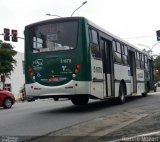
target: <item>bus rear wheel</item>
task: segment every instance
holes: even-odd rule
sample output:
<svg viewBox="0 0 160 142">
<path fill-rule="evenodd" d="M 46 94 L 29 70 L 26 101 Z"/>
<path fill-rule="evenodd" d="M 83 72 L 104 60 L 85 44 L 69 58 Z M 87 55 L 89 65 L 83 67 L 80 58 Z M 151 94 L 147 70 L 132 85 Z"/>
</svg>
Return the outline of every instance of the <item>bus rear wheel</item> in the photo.
<svg viewBox="0 0 160 142">
<path fill-rule="evenodd" d="M 143 92 L 145 93 L 142 93 L 142 97 L 147 97 L 148 93 L 147 92 Z"/>
<path fill-rule="evenodd" d="M 76 96 L 72 98 L 71 99 L 72 103 L 75 105 L 87 105 L 89 101 L 89 99 L 88 95 L 83 96 L 85 95 L 81 96 Z"/>
</svg>

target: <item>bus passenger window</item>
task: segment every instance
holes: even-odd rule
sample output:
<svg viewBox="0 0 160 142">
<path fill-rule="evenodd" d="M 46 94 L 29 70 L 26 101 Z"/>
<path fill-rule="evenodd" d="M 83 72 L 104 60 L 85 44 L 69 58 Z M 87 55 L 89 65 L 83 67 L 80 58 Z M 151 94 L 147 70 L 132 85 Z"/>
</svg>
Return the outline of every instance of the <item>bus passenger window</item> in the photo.
<svg viewBox="0 0 160 142">
<path fill-rule="evenodd" d="M 140 65 L 141 63 L 141 68 L 144 69 L 144 56 L 145 55 L 141 54 L 141 58 Z"/>
<path fill-rule="evenodd" d="M 126 64 L 127 66 L 128 62 L 128 50 L 127 46 L 122 45 L 122 60 L 123 64 Z"/>
<path fill-rule="evenodd" d="M 124 46 L 124 49 L 125 55 L 128 55 L 128 50 L 127 46 Z"/>
<path fill-rule="evenodd" d="M 92 41 L 93 43 L 98 44 L 98 36 L 96 31 L 92 29 L 91 31 Z"/>
<path fill-rule="evenodd" d="M 139 68 L 140 68 L 140 57 L 139 52 L 136 52 L 136 67 Z"/>
<path fill-rule="evenodd" d="M 95 58 L 100 58 L 100 49 L 98 45 L 91 43 L 90 45 L 92 56 Z"/>
<path fill-rule="evenodd" d="M 89 30 L 90 36 L 90 45 L 91 51 L 93 58 L 100 58 L 100 49 L 98 39 L 98 35 L 97 31 L 96 31 L 92 29 Z"/>
<path fill-rule="evenodd" d="M 122 59 L 124 64 L 126 64 L 127 66 L 128 62 L 128 57 L 125 55 L 123 55 L 123 59 Z"/>
<path fill-rule="evenodd" d="M 148 59 L 145 55 L 145 70 L 149 71 L 147 70 L 149 70 L 148 63 Z"/>
<path fill-rule="evenodd" d="M 114 61 L 118 63 L 121 63 L 121 54 L 117 52 L 115 52 L 114 55 Z"/>
<path fill-rule="evenodd" d="M 117 43 L 117 50 L 115 50 L 119 53 L 121 53 L 121 46 L 119 42 L 115 42 Z"/>
<path fill-rule="evenodd" d="M 116 43 L 117 42 L 113 41 L 113 50 L 116 51 Z"/>
</svg>

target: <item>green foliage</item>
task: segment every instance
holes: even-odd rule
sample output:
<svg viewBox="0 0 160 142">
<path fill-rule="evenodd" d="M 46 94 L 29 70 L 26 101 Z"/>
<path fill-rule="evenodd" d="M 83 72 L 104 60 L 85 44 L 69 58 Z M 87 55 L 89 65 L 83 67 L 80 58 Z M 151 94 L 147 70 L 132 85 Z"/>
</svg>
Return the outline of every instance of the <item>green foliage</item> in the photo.
<svg viewBox="0 0 160 142">
<path fill-rule="evenodd" d="M 155 82 L 160 81 L 160 76 L 155 76 L 154 79 Z"/>
<path fill-rule="evenodd" d="M 154 60 L 154 66 L 159 72 L 160 70 L 160 56 L 157 56 Z"/>
<path fill-rule="evenodd" d="M 158 70 L 159 73 L 157 77 L 155 77 L 155 80 L 158 81 L 160 80 L 160 56 L 157 56 L 154 60 L 154 69 Z"/>
<path fill-rule="evenodd" d="M 142 51 L 149 55 L 151 55 L 152 51 L 150 50 L 146 50 L 145 47 Z"/>
<path fill-rule="evenodd" d="M 12 70 L 13 72 L 14 68 L 14 63 L 16 66 L 16 61 L 13 57 L 18 53 L 12 48 L 14 48 L 11 44 L 0 41 L 0 75 L 4 75 L 6 76 L 10 74 Z"/>
</svg>

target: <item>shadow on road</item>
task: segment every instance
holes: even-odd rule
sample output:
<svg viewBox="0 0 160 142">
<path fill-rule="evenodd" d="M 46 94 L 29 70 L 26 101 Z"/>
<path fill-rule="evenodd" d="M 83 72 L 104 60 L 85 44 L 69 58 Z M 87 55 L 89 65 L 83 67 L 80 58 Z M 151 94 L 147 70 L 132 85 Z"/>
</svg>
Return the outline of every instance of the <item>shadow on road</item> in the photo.
<svg viewBox="0 0 160 142">
<path fill-rule="evenodd" d="M 140 96 L 137 96 L 133 97 L 127 97 L 126 99 L 126 103 L 122 105 L 117 105 L 116 103 L 112 103 L 106 100 L 101 101 L 103 100 L 92 101 L 87 104 L 88 105 L 82 106 L 78 106 L 72 105 L 72 102 L 70 106 L 69 105 L 65 106 L 64 106 L 50 110 L 41 112 L 42 113 L 75 113 L 73 114 L 78 113 L 84 113 L 93 112 L 109 108 L 122 107 L 126 105 L 128 105 L 128 103 L 135 103 L 136 100 L 136 102 L 139 101 L 143 101 L 146 97 L 145 98 Z M 147 98 L 150 97 L 149 95 Z"/>
</svg>

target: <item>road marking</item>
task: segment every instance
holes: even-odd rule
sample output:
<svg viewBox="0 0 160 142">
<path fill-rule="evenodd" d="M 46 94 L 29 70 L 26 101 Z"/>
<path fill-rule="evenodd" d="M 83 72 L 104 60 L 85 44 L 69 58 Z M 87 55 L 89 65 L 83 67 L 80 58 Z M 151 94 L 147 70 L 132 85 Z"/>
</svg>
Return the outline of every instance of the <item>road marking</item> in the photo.
<svg viewBox="0 0 160 142">
<path fill-rule="evenodd" d="M 110 142 L 121 142 L 123 141 L 126 142 L 124 141 L 128 142 L 126 141 L 131 140 L 138 139 L 140 137 L 146 137 L 154 135 L 160 135 L 160 131 L 156 131 L 156 132 L 147 133 L 135 136 L 129 137 L 123 137 L 120 139 L 109 141 Z M 157 136 L 157 138 L 158 138 L 158 137 Z"/>
<path fill-rule="evenodd" d="M 153 132 L 140 135 L 138 136 L 148 136 L 155 135 L 159 135 L 160 133 L 160 131 L 155 131 L 157 132 Z"/>
<path fill-rule="evenodd" d="M 101 117 L 99 117 L 95 119 L 88 121 L 82 122 L 66 128 L 60 130 L 52 133 L 51 132 L 50 136 L 87 136 L 95 136 L 99 137 L 103 136 L 120 129 L 123 127 L 124 127 L 147 116 L 147 114 L 140 113 L 142 114 L 136 113 L 138 112 L 142 112 L 142 110 L 136 109 L 132 109 L 127 112 L 119 113 L 117 113 Z"/>
</svg>

